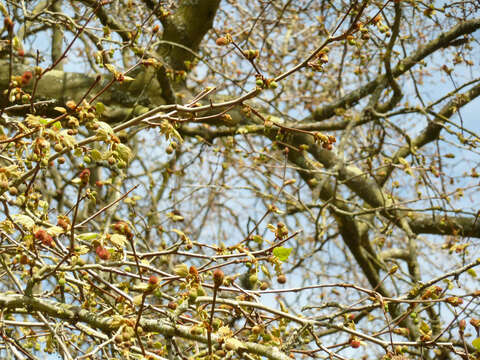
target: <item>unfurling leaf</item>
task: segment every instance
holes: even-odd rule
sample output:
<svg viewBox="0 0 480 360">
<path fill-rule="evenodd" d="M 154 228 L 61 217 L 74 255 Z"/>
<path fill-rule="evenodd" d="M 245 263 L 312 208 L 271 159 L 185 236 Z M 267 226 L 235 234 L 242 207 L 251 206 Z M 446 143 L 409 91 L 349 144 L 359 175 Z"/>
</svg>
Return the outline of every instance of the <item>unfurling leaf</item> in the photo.
<svg viewBox="0 0 480 360">
<path fill-rule="evenodd" d="M 18 224 L 29 230 L 31 230 L 35 224 L 34 220 L 28 216 L 26 215 L 18 214 L 13 216 L 14 221 Z"/>
<path fill-rule="evenodd" d="M 143 294 L 140 294 L 136 296 L 133 299 L 133 303 L 138 306 L 141 305 L 143 296 Z"/>
<path fill-rule="evenodd" d="M 129 147 L 123 144 L 117 144 L 116 149 L 121 159 L 125 161 L 125 162 L 129 162 L 132 156 L 132 153 Z"/>
<path fill-rule="evenodd" d="M 124 247 L 127 241 L 126 236 L 124 235 L 118 234 L 114 234 L 110 236 L 108 240 L 112 243 L 115 247 L 120 248 Z"/>
</svg>

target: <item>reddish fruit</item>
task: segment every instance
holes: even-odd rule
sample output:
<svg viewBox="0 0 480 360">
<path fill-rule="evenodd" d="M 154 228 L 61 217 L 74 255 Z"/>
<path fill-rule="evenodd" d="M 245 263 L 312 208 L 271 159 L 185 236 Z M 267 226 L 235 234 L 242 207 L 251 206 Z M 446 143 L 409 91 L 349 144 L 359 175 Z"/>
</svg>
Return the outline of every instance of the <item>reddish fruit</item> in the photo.
<svg viewBox="0 0 480 360">
<path fill-rule="evenodd" d="M 148 282 L 151 285 L 157 285 L 159 281 L 158 277 L 154 275 L 151 275 Z"/>
<path fill-rule="evenodd" d="M 34 235 L 36 240 L 42 240 L 42 238 L 46 235 L 48 235 L 46 231 L 42 229 L 37 230 Z"/>
<path fill-rule="evenodd" d="M 350 342 L 350 346 L 353 348 L 359 348 L 361 345 L 360 341 L 357 339 L 351 339 Z"/>
<path fill-rule="evenodd" d="M 45 230 L 41 229 L 39 229 L 34 235 L 35 239 L 40 241 L 43 245 L 48 246 L 52 246 L 53 244 L 53 239 Z"/>
<path fill-rule="evenodd" d="M 108 260 L 110 258 L 110 254 L 108 250 L 102 246 L 101 245 L 96 248 L 96 253 L 100 259 L 104 260 Z"/>
<path fill-rule="evenodd" d="M 20 49 L 17 51 L 17 55 L 21 57 L 22 57 L 26 54 L 25 53 L 23 49 Z"/>
<path fill-rule="evenodd" d="M 29 83 L 33 76 L 32 72 L 28 71 L 25 71 L 21 77 L 21 81 L 22 85 L 25 85 Z"/>
</svg>

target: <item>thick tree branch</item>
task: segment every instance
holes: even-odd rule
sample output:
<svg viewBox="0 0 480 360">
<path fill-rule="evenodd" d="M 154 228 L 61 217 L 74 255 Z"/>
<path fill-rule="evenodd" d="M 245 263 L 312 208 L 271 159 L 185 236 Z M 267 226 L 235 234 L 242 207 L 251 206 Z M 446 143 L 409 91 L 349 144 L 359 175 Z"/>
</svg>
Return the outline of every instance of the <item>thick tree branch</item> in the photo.
<svg viewBox="0 0 480 360">
<path fill-rule="evenodd" d="M 0 294 L 0 307 L 4 310 L 9 310 L 11 311 L 29 309 L 29 311 L 35 310 L 48 315 L 53 318 L 60 319 L 73 323 L 82 322 L 87 324 L 93 328 L 99 329 L 108 334 L 112 333 L 122 325 L 122 322 L 114 318 L 98 315 L 76 306 L 50 301 L 42 300 L 37 298 L 19 295 L 8 295 Z M 140 324 L 144 330 L 157 332 L 165 336 L 174 336 L 207 344 L 207 337 L 202 335 L 192 335 L 189 327 L 178 325 L 173 326 L 162 320 L 155 320 L 141 319 Z M 289 360 L 289 357 L 277 348 L 250 342 L 241 342 L 242 346 L 239 351 L 255 354 L 274 360 Z M 218 335 L 212 334 L 212 338 L 215 343 L 218 343 L 220 339 Z"/>
<path fill-rule="evenodd" d="M 379 183 L 383 186 L 392 173 L 395 168 L 393 164 L 398 164 L 400 159 L 405 157 L 411 154 L 418 149 L 433 141 L 438 139 L 446 121 L 453 115 L 458 112 L 459 109 L 472 101 L 480 95 L 480 84 L 478 84 L 465 92 L 457 95 L 444 106 L 433 120 L 429 122 L 425 129 L 417 137 L 411 141 L 411 143 L 400 148 L 394 155 L 392 159 L 392 163 L 386 170 L 386 174 L 379 178 Z"/>
<path fill-rule="evenodd" d="M 200 44 L 207 31 L 211 29 L 216 12 L 221 0 L 202 0 L 196 1 L 184 0 L 179 2 L 178 8 L 172 16 L 164 19 L 164 31 L 162 40 L 177 43 L 187 47 L 196 52 Z M 160 44 L 158 51 L 167 61 L 172 68 L 176 70 L 186 70 L 185 61 L 193 59 L 192 53 L 180 47 L 166 44 Z"/>
<path fill-rule="evenodd" d="M 399 62 L 399 64 L 391 71 L 394 78 L 399 76 L 406 72 L 420 61 L 460 36 L 472 33 L 480 28 L 480 19 L 475 19 L 462 22 L 455 26 L 450 30 L 441 34 L 436 38 L 417 50 L 415 53 Z M 361 99 L 367 96 L 379 87 L 385 87 L 388 83 L 387 75 L 381 75 L 363 86 L 351 92 L 330 104 L 324 106 L 316 110 L 311 118 L 308 118 L 304 121 L 321 121 L 335 115 L 335 110 L 341 108 L 348 108 L 355 104 Z"/>
<path fill-rule="evenodd" d="M 480 220 L 478 217 L 448 216 L 436 215 L 438 216 L 428 216 L 415 214 L 411 216 L 409 222 L 411 228 L 414 233 L 421 234 L 452 235 L 452 236 L 456 235 L 464 237 L 471 237 L 480 238 Z"/>
</svg>

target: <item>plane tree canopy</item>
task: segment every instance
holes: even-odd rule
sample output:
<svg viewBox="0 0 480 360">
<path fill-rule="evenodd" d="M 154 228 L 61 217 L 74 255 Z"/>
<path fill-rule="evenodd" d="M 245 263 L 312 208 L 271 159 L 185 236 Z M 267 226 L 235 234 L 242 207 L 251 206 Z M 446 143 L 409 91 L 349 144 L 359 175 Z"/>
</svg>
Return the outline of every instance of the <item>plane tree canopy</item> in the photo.
<svg viewBox="0 0 480 360">
<path fill-rule="evenodd" d="M 480 7 L 477 1 L 396 1 L 149 0 L 1 0 L 2 28 L 0 36 L 0 352 L 1 358 L 39 359 L 55 355 L 65 359 L 361 359 L 480 359 L 480 323 L 478 278 L 480 225 L 479 198 L 479 49 Z"/>
</svg>

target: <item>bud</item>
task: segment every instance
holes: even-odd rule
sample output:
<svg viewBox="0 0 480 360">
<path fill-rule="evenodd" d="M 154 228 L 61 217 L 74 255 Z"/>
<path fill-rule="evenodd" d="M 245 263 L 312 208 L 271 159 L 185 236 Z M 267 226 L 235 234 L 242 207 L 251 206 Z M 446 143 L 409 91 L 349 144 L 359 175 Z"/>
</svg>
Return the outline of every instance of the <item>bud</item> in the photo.
<svg viewBox="0 0 480 360">
<path fill-rule="evenodd" d="M 216 39 L 216 44 L 219 46 L 224 46 L 229 44 L 229 42 L 227 38 L 225 37 L 221 37 Z"/>
<path fill-rule="evenodd" d="M 195 266 L 191 265 L 193 266 L 190 266 L 189 271 L 190 274 L 196 278 L 198 277 L 198 271 Z"/>
<path fill-rule="evenodd" d="M 216 269 L 213 273 L 213 280 L 215 288 L 216 288 L 220 287 L 223 283 L 224 279 L 224 274 L 222 270 L 218 269 Z"/>
<path fill-rule="evenodd" d="M 328 60 L 328 55 L 326 53 L 322 53 L 319 58 L 320 63 L 325 64 L 327 63 L 329 59 Z"/>
<path fill-rule="evenodd" d="M 352 348 L 359 348 L 361 344 L 359 339 L 354 338 L 352 339 L 351 339 L 349 343 Z"/>
<path fill-rule="evenodd" d="M 178 304 L 176 302 L 170 301 L 167 306 L 168 306 L 169 309 L 174 310 L 177 308 Z"/>
<path fill-rule="evenodd" d="M 453 296 L 445 299 L 445 301 L 453 306 L 458 306 L 462 304 L 463 303 L 463 299 L 455 296 Z"/>
<path fill-rule="evenodd" d="M 182 277 L 186 277 L 189 273 L 189 270 L 186 264 L 182 263 L 183 264 L 177 264 L 174 268 L 174 273 L 178 276 Z"/>
<path fill-rule="evenodd" d="M 480 320 L 478 319 L 473 318 L 470 320 L 470 324 L 478 331 L 480 328 Z"/>
<path fill-rule="evenodd" d="M 4 27 L 8 30 L 6 31 L 11 32 L 13 29 L 13 24 L 12 20 L 8 17 L 5 17 L 4 20 Z"/>
<path fill-rule="evenodd" d="M 67 217 L 61 216 L 60 215 L 57 219 L 57 225 L 63 229 L 65 231 L 67 231 L 70 225 L 70 221 Z"/>
<path fill-rule="evenodd" d="M 395 274 L 398 269 L 398 267 L 399 266 L 395 265 L 389 270 L 389 275 L 391 275 Z"/>
<path fill-rule="evenodd" d="M 85 169 L 80 173 L 79 177 L 81 181 L 82 186 L 86 186 L 88 184 L 90 176 L 90 171 L 89 169 Z"/>
<path fill-rule="evenodd" d="M 43 70 L 40 66 L 36 66 L 35 65 L 34 72 L 36 76 L 40 76 L 42 74 Z"/>
</svg>

